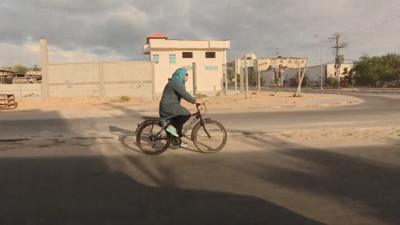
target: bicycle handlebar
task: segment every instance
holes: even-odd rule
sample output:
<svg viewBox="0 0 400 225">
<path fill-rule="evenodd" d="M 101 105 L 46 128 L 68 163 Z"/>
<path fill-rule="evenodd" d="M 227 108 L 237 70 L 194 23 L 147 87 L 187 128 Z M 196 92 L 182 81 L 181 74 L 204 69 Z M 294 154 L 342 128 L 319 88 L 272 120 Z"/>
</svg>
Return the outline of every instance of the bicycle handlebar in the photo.
<svg viewBox="0 0 400 225">
<path fill-rule="evenodd" d="M 199 111 L 206 110 L 206 106 L 204 102 L 200 103 L 195 103 L 197 111 L 197 113 L 202 113 Z M 203 108 L 199 108 L 202 106 L 205 106 Z"/>
</svg>

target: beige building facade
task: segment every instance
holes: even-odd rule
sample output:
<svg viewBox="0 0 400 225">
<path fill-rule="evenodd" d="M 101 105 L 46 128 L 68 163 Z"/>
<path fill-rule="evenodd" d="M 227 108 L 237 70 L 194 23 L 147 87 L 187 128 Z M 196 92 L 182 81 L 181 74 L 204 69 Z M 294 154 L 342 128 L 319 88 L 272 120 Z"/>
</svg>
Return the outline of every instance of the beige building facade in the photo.
<svg viewBox="0 0 400 225">
<path fill-rule="evenodd" d="M 245 68 L 246 66 L 249 77 L 250 86 L 252 82 L 254 84 L 258 82 L 257 79 L 258 73 L 260 74 L 261 78 L 260 82 L 269 85 L 277 82 L 277 86 L 278 85 L 282 86 L 285 78 L 285 70 L 303 68 L 308 64 L 308 59 L 304 57 L 281 57 L 281 56 L 274 58 L 259 58 L 253 53 L 247 53 L 244 57 L 228 62 L 228 77 L 230 82 L 230 86 L 234 86 L 235 91 L 238 90 L 238 85 L 243 92 Z"/>
<path fill-rule="evenodd" d="M 155 91 L 157 95 L 160 95 L 172 74 L 177 68 L 184 67 L 188 70 L 189 75 L 189 79 L 186 85 L 187 90 L 193 93 L 194 89 L 193 70 L 194 68 L 196 76 L 195 79 L 196 93 L 215 95 L 223 89 L 224 75 L 226 72 L 226 66 L 227 51 L 230 47 L 230 41 L 225 40 L 221 41 L 213 40 L 172 40 L 160 33 L 154 33 L 147 38 L 147 42 L 144 46 L 144 54 L 149 54 L 149 59 L 153 63 Z M 192 67 L 195 62 L 195 68 Z"/>
<path fill-rule="evenodd" d="M 279 68 L 283 69 L 288 68 L 286 69 L 302 68 L 306 67 L 308 59 L 306 58 L 288 57 L 266 58 L 259 58 L 253 53 L 248 53 L 243 57 L 230 62 L 231 67 L 234 67 L 234 71 L 239 75 L 245 66 L 245 59 L 246 61 L 247 67 L 253 67 L 260 72 L 264 72 L 270 69 L 279 69 Z"/>
</svg>

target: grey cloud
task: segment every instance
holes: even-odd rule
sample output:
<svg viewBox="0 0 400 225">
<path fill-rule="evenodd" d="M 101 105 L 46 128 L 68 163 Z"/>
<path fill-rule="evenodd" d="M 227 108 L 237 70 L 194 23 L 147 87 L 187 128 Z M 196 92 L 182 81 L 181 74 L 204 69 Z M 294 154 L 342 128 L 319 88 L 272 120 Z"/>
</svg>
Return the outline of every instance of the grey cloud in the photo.
<svg viewBox="0 0 400 225">
<path fill-rule="evenodd" d="M 281 54 L 293 56 L 311 56 L 315 63 L 318 56 L 319 38 L 324 39 L 323 46 L 324 56 L 328 61 L 331 56 L 330 45 L 327 40 L 335 31 L 344 31 L 349 47 L 343 51 L 350 58 L 357 58 L 364 52 L 379 53 L 399 49 L 395 38 L 399 30 L 392 27 L 400 23 L 379 24 L 379 29 L 371 28 L 361 31 L 361 35 L 357 35 L 357 30 L 361 27 L 366 27 L 380 16 L 387 17 L 391 8 L 397 8 L 395 0 L 387 0 L 385 4 L 376 5 L 374 0 L 348 0 L 328 1 L 306 0 L 297 1 L 291 0 L 250 0 L 244 1 L 222 0 L 158 0 L 94 0 L 90 1 L 64 0 L 53 1 L 49 0 L 5 0 L 0 5 L 0 42 L 20 44 L 46 36 L 50 44 L 65 50 L 81 49 L 102 56 L 115 52 L 128 59 L 145 58 L 141 54 L 146 35 L 155 31 L 163 32 L 171 38 L 182 39 L 230 39 L 232 47 L 229 54 L 232 58 L 240 56 L 251 50 L 260 56 L 274 56 L 278 47 Z M 386 34 L 385 41 L 379 40 L 370 35 L 375 29 Z M 315 38 L 316 33 L 319 37 Z"/>
</svg>

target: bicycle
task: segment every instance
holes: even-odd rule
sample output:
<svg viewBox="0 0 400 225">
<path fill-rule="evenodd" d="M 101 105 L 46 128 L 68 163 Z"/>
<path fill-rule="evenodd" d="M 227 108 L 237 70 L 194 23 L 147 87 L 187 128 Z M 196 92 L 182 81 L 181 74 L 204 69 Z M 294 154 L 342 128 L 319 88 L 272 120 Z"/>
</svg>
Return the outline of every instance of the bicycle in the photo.
<svg viewBox="0 0 400 225">
<path fill-rule="evenodd" d="M 207 118 L 202 118 L 205 116 L 207 109 L 205 104 L 196 103 L 197 112 L 191 114 L 190 123 L 182 130 L 182 137 L 186 137 L 186 133 L 191 129 L 192 130 L 190 138 L 193 142 L 195 147 L 202 153 L 214 153 L 220 151 L 225 145 L 227 141 L 227 133 L 223 125 L 217 121 Z M 161 118 L 153 117 L 145 117 L 143 122 L 139 124 L 136 130 L 136 142 L 141 151 L 147 154 L 153 155 L 162 153 L 167 150 L 170 144 L 172 143 L 178 147 L 182 141 L 181 138 L 170 135 L 165 129 L 171 124 L 170 122 L 171 118 L 169 118 L 164 122 L 159 119 Z"/>
</svg>

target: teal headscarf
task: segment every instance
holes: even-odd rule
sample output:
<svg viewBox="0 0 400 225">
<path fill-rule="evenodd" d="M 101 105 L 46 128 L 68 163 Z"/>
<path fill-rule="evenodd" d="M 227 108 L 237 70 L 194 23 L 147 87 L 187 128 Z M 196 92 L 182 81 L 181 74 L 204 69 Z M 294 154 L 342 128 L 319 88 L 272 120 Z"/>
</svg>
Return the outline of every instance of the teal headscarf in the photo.
<svg viewBox="0 0 400 225">
<path fill-rule="evenodd" d="M 177 80 L 183 84 L 184 86 L 185 84 L 185 78 L 187 71 L 185 68 L 178 68 L 174 73 L 173 72 L 172 79 Z"/>
</svg>

